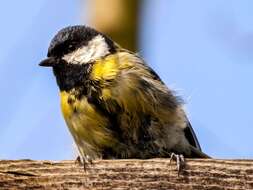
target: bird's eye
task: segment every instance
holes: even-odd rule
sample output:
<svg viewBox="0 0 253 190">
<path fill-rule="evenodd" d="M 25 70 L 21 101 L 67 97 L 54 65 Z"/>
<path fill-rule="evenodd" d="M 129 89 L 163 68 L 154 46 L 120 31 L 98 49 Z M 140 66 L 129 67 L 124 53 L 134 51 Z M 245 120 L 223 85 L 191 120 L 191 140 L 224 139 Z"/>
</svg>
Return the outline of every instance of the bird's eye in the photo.
<svg viewBox="0 0 253 190">
<path fill-rule="evenodd" d="M 71 42 L 73 43 L 69 43 L 67 47 L 68 47 L 68 51 L 70 51 L 70 52 L 75 50 L 76 46 L 75 42 Z"/>
</svg>

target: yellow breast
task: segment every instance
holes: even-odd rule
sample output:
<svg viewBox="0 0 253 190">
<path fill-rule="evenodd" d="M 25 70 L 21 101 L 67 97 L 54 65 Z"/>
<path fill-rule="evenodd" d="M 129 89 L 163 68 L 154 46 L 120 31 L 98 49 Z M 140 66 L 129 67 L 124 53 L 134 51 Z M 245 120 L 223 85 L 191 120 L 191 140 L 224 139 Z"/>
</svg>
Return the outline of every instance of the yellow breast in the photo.
<svg viewBox="0 0 253 190">
<path fill-rule="evenodd" d="M 96 110 L 94 106 L 88 103 L 87 99 L 84 96 L 81 100 L 75 99 L 75 97 L 69 93 L 65 92 L 60 92 L 61 100 L 61 107 L 64 118 L 72 135 L 73 136 L 78 147 L 82 154 L 94 154 L 92 149 L 98 150 L 104 147 L 112 147 L 116 143 L 116 139 L 113 136 L 112 132 L 107 128 L 110 124 L 109 120 L 98 112 Z"/>
<path fill-rule="evenodd" d="M 68 100 L 70 96 L 70 94 L 64 91 L 62 91 L 61 93 L 60 91 L 61 104 L 61 108 L 63 115 L 65 119 L 69 118 L 73 113 L 74 109 L 72 105 L 70 104 L 69 104 Z"/>
</svg>

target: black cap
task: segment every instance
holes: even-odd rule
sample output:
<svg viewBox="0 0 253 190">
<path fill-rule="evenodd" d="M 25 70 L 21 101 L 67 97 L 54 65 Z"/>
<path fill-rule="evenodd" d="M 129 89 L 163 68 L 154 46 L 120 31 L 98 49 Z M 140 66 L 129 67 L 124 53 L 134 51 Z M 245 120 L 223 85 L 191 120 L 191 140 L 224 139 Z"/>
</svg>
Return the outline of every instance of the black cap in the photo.
<svg viewBox="0 0 253 190">
<path fill-rule="evenodd" d="M 105 39 L 106 43 L 108 44 L 109 50 L 112 54 L 113 53 L 117 50 L 114 49 L 116 48 L 113 42 L 110 38 L 94 29 L 87 26 L 81 25 L 77 25 L 75 26 L 71 26 L 61 29 L 54 37 L 51 42 L 49 47 L 47 56 L 50 57 L 58 57 L 73 51 L 81 47 L 82 46 L 87 45 L 89 41 L 98 35 L 102 35 Z"/>
</svg>

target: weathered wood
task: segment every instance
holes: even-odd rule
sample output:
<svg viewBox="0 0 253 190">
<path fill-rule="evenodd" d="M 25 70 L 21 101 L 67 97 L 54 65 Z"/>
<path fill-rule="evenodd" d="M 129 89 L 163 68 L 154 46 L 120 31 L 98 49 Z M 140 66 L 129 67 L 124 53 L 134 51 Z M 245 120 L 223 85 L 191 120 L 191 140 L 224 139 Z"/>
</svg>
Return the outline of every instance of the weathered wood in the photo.
<svg viewBox="0 0 253 190">
<path fill-rule="evenodd" d="M 218 190 L 222 189 L 231 190 L 238 190 L 253 189 L 253 160 L 225 160 L 203 159 L 187 159 L 186 167 L 183 173 L 178 178 L 175 163 L 170 164 L 169 159 L 153 159 L 149 160 L 98 160 L 84 172 L 83 167 L 81 167 L 73 161 L 61 161 L 57 162 L 47 161 L 19 160 L 15 161 L 9 160 L 4 160 L 0 161 L 0 189 L 27 189 L 31 190 L 36 189 L 124 189 L 172 189 L 189 190 L 193 189 L 206 190 Z"/>
</svg>

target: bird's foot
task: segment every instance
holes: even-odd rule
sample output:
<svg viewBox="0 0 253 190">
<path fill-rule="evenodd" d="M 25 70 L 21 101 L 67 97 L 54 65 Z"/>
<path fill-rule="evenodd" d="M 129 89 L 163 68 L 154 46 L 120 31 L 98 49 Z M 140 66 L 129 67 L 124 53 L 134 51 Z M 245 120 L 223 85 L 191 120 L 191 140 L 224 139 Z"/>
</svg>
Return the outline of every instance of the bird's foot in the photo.
<svg viewBox="0 0 253 190">
<path fill-rule="evenodd" d="M 81 167 L 82 165 L 85 172 L 88 166 L 93 164 L 92 159 L 91 160 L 90 156 L 87 155 L 83 157 L 82 156 L 78 156 L 75 161 L 75 163 L 80 165 Z"/>
<path fill-rule="evenodd" d="M 185 166 L 185 160 L 183 155 L 181 154 L 179 154 L 171 153 L 170 158 L 170 165 L 172 160 L 176 161 L 177 169 L 178 173 L 178 177 L 179 175 L 182 171 Z"/>
</svg>

